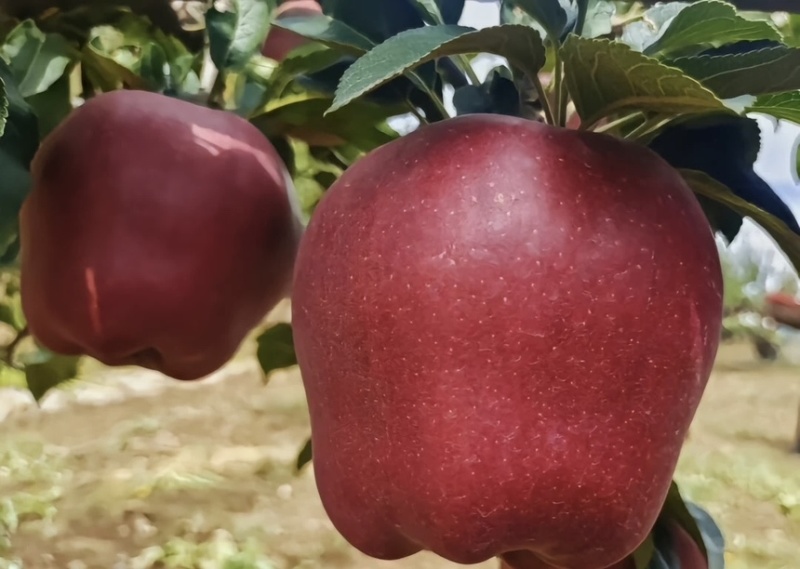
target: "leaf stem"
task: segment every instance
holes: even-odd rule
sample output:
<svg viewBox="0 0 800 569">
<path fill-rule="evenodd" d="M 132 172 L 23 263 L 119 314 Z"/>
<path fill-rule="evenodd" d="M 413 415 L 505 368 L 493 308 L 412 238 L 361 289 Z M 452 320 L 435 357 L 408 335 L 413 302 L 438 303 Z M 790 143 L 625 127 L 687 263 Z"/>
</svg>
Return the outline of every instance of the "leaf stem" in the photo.
<svg viewBox="0 0 800 569">
<path fill-rule="evenodd" d="M 634 140 L 638 140 L 654 132 L 664 125 L 672 120 L 672 117 L 664 118 L 663 114 L 647 119 L 641 124 L 625 136 L 626 139 Z"/>
<path fill-rule="evenodd" d="M 207 101 L 207 105 L 212 108 L 221 108 L 224 106 L 217 101 L 221 97 L 225 90 L 225 76 L 224 72 L 220 70 L 218 72 L 208 96 Z"/>
<path fill-rule="evenodd" d="M 623 126 L 642 116 L 642 113 L 636 112 L 611 121 L 604 125 L 593 130 L 599 133 L 604 133 L 612 130 L 618 127 Z"/>
<path fill-rule="evenodd" d="M 480 79 L 477 76 L 468 58 L 463 54 L 459 54 L 458 59 L 460 64 L 470 81 L 473 86 L 479 86 L 481 83 Z"/>
<path fill-rule="evenodd" d="M 413 103 L 407 101 L 407 105 L 411 114 L 413 114 L 420 122 L 420 124 L 428 124 L 429 122 L 425 116 L 419 111 Z"/>
<path fill-rule="evenodd" d="M 549 124 L 553 125 L 557 124 L 555 120 L 551 104 L 548 98 L 544 88 L 538 75 L 532 75 L 531 80 L 535 87 L 546 119 Z"/>
</svg>

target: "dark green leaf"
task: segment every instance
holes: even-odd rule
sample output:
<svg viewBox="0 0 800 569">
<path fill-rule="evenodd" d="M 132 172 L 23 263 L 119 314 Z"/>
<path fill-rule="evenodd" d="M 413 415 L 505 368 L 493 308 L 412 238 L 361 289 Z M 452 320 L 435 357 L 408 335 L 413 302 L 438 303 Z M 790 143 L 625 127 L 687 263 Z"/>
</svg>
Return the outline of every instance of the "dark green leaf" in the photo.
<svg viewBox="0 0 800 569">
<path fill-rule="evenodd" d="M 650 534 L 645 540 L 634 552 L 632 556 L 634 563 L 634 569 L 651 569 L 650 565 L 655 552 L 655 546 L 652 534 Z"/>
<path fill-rule="evenodd" d="M 800 90 L 800 48 L 777 46 L 748 51 L 744 53 L 719 55 L 707 54 L 678 58 L 669 62 L 670 66 L 680 69 L 687 75 L 693 77 L 722 98 L 732 98 L 744 95 L 758 95 Z"/>
<path fill-rule="evenodd" d="M 459 115 L 467 114 L 482 113 L 500 114 L 512 116 L 521 116 L 521 99 L 520 94 L 507 68 L 501 67 L 492 71 L 482 85 L 468 85 L 455 90 L 453 100 L 453 104 Z"/>
<path fill-rule="evenodd" d="M 733 5 L 717 0 L 702 0 L 685 7 L 671 21 L 663 34 L 643 51 L 648 55 L 665 55 L 678 52 L 685 54 L 701 52 L 708 47 L 717 47 L 727 44 L 740 41 L 771 40 L 781 40 L 781 34 L 772 24 L 762 20 L 749 20 L 739 15 Z"/>
<path fill-rule="evenodd" d="M 405 112 L 400 108 L 373 104 L 366 101 L 355 102 L 353 106 L 328 114 L 324 114 L 332 102 L 329 97 L 310 94 L 300 94 L 273 101 L 267 107 L 265 112 L 251 119 L 252 123 L 268 137 L 285 136 L 303 140 L 313 146 L 339 146 L 348 142 L 367 152 L 394 139 L 397 135 L 385 124 L 385 120 L 391 116 Z"/>
<path fill-rule="evenodd" d="M 677 484 L 673 480 L 659 518 L 661 520 L 673 520 L 683 527 L 700 548 L 704 556 L 707 556 L 705 544 L 703 540 L 702 533 L 695 519 L 687 507 Z M 681 172 L 690 174 L 687 180 L 694 190 L 695 187 L 690 180 L 698 181 L 690 171 L 686 170 Z"/>
<path fill-rule="evenodd" d="M 81 358 L 77 356 L 69 356 L 54 354 L 45 350 L 39 350 L 36 354 L 26 356 L 24 368 L 29 390 L 37 402 L 50 390 L 75 379 L 78 375 Z"/>
<path fill-rule="evenodd" d="M 443 18 L 444 24 L 457 24 L 462 17 L 465 5 L 465 0 L 436 0 Z"/>
<path fill-rule="evenodd" d="M 0 139 L 0 256 L 5 258 L 16 239 L 17 227 L 17 214 L 30 188 L 29 166 L 39 145 L 39 137 L 37 118 L 19 91 L 10 69 L 0 57 L 0 78 L 3 82 L 7 107 L 7 118 L 3 135 Z"/>
<path fill-rule="evenodd" d="M 536 75 L 545 61 L 545 51 L 539 34 L 529 27 L 518 25 L 505 25 L 486 28 L 481 30 L 460 26 L 432 26 L 406 31 L 377 46 L 354 63 L 343 75 L 332 106 L 328 112 L 338 109 L 377 87 L 425 62 L 444 56 L 484 52 L 506 57 L 511 64 L 530 75 Z"/>
<path fill-rule="evenodd" d="M 44 92 L 28 97 L 27 101 L 35 112 L 38 118 L 40 138 L 44 139 L 72 110 L 70 76 L 65 74 Z"/>
<path fill-rule="evenodd" d="M 297 360 L 295 355 L 291 323 L 278 323 L 264 331 L 257 340 L 257 358 L 267 380 L 272 372 L 297 365 Z"/>
<path fill-rule="evenodd" d="M 457 24 L 459 21 L 463 12 L 465 0 L 407 0 L 415 4 L 423 19 L 430 25 Z"/>
<path fill-rule="evenodd" d="M 773 95 L 767 95 L 760 97 L 752 104 L 747 107 L 747 112 L 753 112 L 767 114 L 780 119 L 784 119 L 795 123 L 800 124 L 800 91 L 795 91 Z"/>
<path fill-rule="evenodd" d="M 141 55 L 138 72 L 155 90 L 161 92 L 167 87 L 169 78 L 165 73 L 165 69 L 168 64 L 166 54 L 162 47 L 156 43 L 149 43 L 141 47 Z"/>
<path fill-rule="evenodd" d="M 664 128 L 648 145 L 674 167 L 701 171 L 728 187 L 737 196 L 777 217 L 795 232 L 800 234 L 800 228 L 793 213 L 768 184 L 754 172 L 754 167 L 761 145 L 761 131 L 756 121 L 751 118 L 733 115 L 709 115 L 691 118 Z"/>
<path fill-rule="evenodd" d="M 725 565 L 725 539 L 722 531 L 707 511 L 692 502 L 687 502 L 686 504 L 697 524 L 701 532 L 707 553 L 708 563 L 708 569 L 724 569 Z"/>
<path fill-rule="evenodd" d="M 374 43 L 380 43 L 402 31 L 423 26 L 424 22 L 419 11 L 413 0 L 326 0 L 323 5 L 325 13 L 348 26 L 369 39 Z"/>
<path fill-rule="evenodd" d="M 298 471 L 302 470 L 303 467 L 311 462 L 313 458 L 312 443 L 311 437 L 309 438 L 304 445 L 298 454 L 296 461 L 296 470 Z"/>
<path fill-rule="evenodd" d="M 300 17 L 286 17 L 275 21 L 272 25 L 292 31 L 306 38 L 354 55 L 360 55 L 367 52 L 375 45 L 373 41 L 346 24 L 327 15 L 315 15 Z"/>
<path fill-rule="evenodd" d="M 210 8 L 206 14 L 206 24 L 208 31 L 210 55 L 216 67 L 220 70 L 232 69 L 236 70 L 244 68 L 252 56 L 259 52 L 265 41 L 270 27 L 271 15 L 277 4 L 277 0 L 233 0 L 232 11 L 222 12 L 215 7 Z"/>
<path fill-rule="evenodd" d="M 343 57 L 339 51 L 320 44 L 310 43 L 293 50 L 274 70 L 269 79 L 270 87 L 269 91 L 272 97 L 280 97 L 287 85 L 299 76 L 320 71 L 328 68 L 340 61 Z"/>
<path fill-rule="evenodd" d="M 565 81 L 583 123 L 590 125 L 606 116 L 623 111 L 646 111 L 664 114 L 699 114 L 713 112 L 725 112 L 733 114 L 715 95 L 695 80 L 670 67 L 631 49 L 628 45 L 617 41 L 596 38 L 592 39 L 571 35 L 561 49 L 565 67 Z"/>
<path fill-rule="evenodd" d="M 564 34 L 574 26 L 578 14 L 577 9 L 570 0 L 514 0 L 514 4 L 534 19 L 542 26 L 550 40 L 555 44 L 559 42 Z"/>
<path fill-rule="evenodd" d="M 0 51 L 9 64 L 17 83 L 18 88 L 23 97 L 34 95 L 45 91 L 63 75 L 68 65 L 77 57 L 78 53 L 63 36 L 56 34 L 44 34 L 32 20 L 25 20 L 10 33 Z"/>
<path fill-rule="evenodd" d="M 739 214 L 727 207 L 702 195 L 695 195 L 702 208 L 710 225 L 715 233 L 721 233 L 730 244 L 733 241 L 741 229 L 743 222 L 743 217 Z"/>
<path fill-rule="evenodd" d="M 767 231 L 792 263 L 796 270 L 800 270 L 800 237 L 795 233 L 783 222 L 765 211 L 735 195 L 731 190 L 706 174 L 695 170 L 681 169 L 681 174 L 692 189 L 698 194 L 714 200 L 730 208 L 743 216 L 749 217 Z"/>
</svg>

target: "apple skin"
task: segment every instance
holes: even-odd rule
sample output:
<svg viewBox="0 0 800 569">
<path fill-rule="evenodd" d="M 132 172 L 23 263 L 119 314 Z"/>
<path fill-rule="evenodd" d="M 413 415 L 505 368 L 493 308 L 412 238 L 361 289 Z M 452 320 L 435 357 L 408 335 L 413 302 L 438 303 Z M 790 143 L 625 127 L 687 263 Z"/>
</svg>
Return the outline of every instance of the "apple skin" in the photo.
<svg viewBox="0 0 800 569">
<path fill-rule="evenodd" d="M 245 336 L 289 291 L 295 254 L 300 235 L 291 180 L 277 152 L 256 128 L 238 116 L 154 93 L 139 91 L 114 91 L 89 100 L 64 120 L 44 141 L 32 164 L 33 187 L 21 210 L 21 287 L 23 308 L 32 335 L 47 348 L 60 354 L 87 354 L 108 365 L 136 365 L 157 370 L 178 380 L 198 379 L 218 369 L 231 358 Z"/>
<path fill-rule="evenodd" d="M 291 51 L 306 44 L 309 40 L 291 31 L 273 25 L 270 29 L 261 51 L 262 55 L 279 62 L 283 61 Z M 274 19 L 285 17 L 298 17 L 309 16 L 323 13 L 322 8 L 317 0 L 287 0 L 280 4 L 273 15 Z"/>
<path fill-rule="evenodd" d="M 564 569 L 605 569 L 630 555 L 653 527 L 669 488 L 682 443 L 710 375 L 720 338 L 723 281 L 714 238 L 697 200 L 677 172 L 649 149 L 601 134 L 571 130 L 501 115 L 467 115 L 425 126 L 370 153 L 350 167 L 319 202 L 301 243 L 296 264 L 292 308 L 295 346 L 310 409 L 316 482 L 323 504 L 334 526 L 354 547 L 375 558 L 393 561 L 426 549 L 456 563 L 473 564 L 506 554 L 531 553 L 543 562 Z"/>
</svg>

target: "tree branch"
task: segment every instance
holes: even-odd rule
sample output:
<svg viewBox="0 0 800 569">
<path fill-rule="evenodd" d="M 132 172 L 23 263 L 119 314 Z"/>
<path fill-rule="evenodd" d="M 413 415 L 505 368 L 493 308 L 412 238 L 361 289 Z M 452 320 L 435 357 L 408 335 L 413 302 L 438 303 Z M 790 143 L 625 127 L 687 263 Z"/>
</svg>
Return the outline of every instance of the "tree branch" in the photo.
<svg viewBox="0 0 800 569">
<path fill-rule="evenodd" d="M 735 6 L 740 10 L 745 11 L 770 12 L 777 12 L 800 13 L 800 2 L 797 0 L 725 0 Z M 644 5 L 651 6 L 663 0 L 641 0 Z"/>
</svg>

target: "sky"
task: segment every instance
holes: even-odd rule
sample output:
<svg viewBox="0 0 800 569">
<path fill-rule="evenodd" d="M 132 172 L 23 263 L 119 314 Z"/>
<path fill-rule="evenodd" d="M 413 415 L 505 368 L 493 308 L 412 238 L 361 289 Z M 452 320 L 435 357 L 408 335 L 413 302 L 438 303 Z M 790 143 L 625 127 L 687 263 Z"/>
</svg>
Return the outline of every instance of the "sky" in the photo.
<svg viewBox="0 0 800 569">
<path fill-rule="evenodd" d="M 754 169 L 788 205 L 796 217 L 800 218 L 800 180 L 797 173 L 797 155 L 800 142 L 800 125 L 762 115 L 751 114 L 761 128 L 762 146 Z M 746 219 L 742 231 L 728 249 L 733 257 L 756 251 L 762 253 L 771 271 L 775 273 L 775 279 L 770 279 L 767 285 L 770 289 L 770 282 L 778 282 L 784 273 L 793 271 L 790 264 L 777 248 L 771 238 L 758 225 Z M 460 24 L 478 29 L 499 24 L 499 3 L 495 0 L 467 0 Z M 493 67 L 504 63 L 503 59 L 488 55 L 482 55 L 474 61 L 475 72 L 482 81 Z M 392 124 L 399 131 L 404 133 L 415 128 L 418 124 L 412 116 L 395 119 Z M 445 103 L 451 113 L 455 114 L 451 101 L 453 91 L 445 91 Z"/>
</svg>

